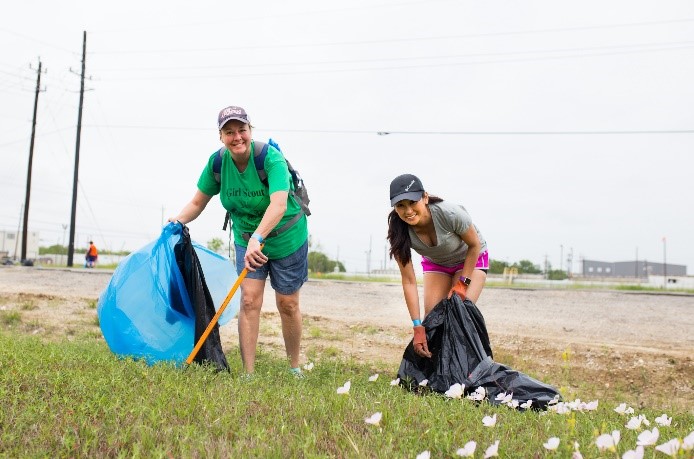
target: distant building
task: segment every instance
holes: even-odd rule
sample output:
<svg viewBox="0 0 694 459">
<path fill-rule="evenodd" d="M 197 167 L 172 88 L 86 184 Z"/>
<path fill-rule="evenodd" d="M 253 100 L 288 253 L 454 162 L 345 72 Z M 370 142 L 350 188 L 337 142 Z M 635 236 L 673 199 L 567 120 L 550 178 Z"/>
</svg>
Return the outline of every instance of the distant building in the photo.
<svg viewBox="0 0 694 459">
<path fill-rule="evenodd" d="M 0 231 L 0 256 L 7 257 L 17 260 L 21 259 L 22 245 L 22 234 L 15 231 Z M 27 246 L 26 259 L 34 259 L 38 258 L 39 252 L 39 232 L 27 232 Z"/>
<path fill-rule="evenodd" d="M 581 273 L 583 277 L 621 277 L 642 278 L 646 279 L 650 276 L 687 276 L 687 269 L 686 265 L 667 264 L 652 262 L 645 260 L 639 261 L 607 262 L 583 259 L 582 262 L 582 269 Z"/>
</svg>

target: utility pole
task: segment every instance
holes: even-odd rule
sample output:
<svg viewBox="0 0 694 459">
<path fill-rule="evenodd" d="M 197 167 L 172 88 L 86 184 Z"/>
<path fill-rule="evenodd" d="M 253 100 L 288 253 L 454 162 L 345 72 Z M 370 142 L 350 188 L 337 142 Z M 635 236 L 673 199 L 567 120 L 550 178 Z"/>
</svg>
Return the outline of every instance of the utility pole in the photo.
<svg viewBox="0 0 694 459">
<path fill-rule="evenodd" d="M 27 177 L 23 224 L 22 240 L 21 257 L 20 259 L 23 263 L 27 257 L 28 222 L 30 196 L 32 171 L 36 124 L 38 99 L 40 91 L 40 81 L 42 65 L 39 57 L 37 73 L 37 80 L 35 93 L 35 97 L 31 135 L 29 156 Z"/>
<path fill-rule="evenodd" d="M 79 104 L 78 115 L 76 140 L 75 163 L 74 169 L 72 202 L 68 252 L 67 267 L 73 267 L 74 242 L 75 232 L 76 206 L 78 182 L 79 158 L 81 130 L 81 124 L 83 105 L 86 55 L 86 31 L 83 31 L 83 46 L 81 72 L 81 80 Z"/>
<path fill-rule="evenodd" d="M 62 249 L 65 250 L 66 250 L 65 243 L 65 233 L 68 226 L 67 224 L 62 224 L 63 232 Z M 66 260 L 65 259 L 63 255 L 61 258 L 61 263 Z"/>
<path fill-rule="evenodd" d="M 666 253 L 666 237 L 662 237 L 663 247 L 663 268 L 664 284 L 664 288 L 667 288 L 667 274 Z"/>
</svg>

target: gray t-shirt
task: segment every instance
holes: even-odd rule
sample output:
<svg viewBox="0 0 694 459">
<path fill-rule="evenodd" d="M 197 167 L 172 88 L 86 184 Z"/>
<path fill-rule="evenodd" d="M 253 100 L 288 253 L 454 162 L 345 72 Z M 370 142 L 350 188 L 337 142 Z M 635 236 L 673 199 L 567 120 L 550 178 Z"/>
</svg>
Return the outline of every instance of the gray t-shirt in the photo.
<svg viewBox="0 0 694 459">
<path fill-rule="evenodd" d="M 471 217 L 463 206 L 443 201 L 429 206 L 436 234 L 437 246 L 429 246 L 422 242 L 412 227 L 408 228 L 412 247 L 417 253 L 435 263 L 443 266 L 452 267 L 463 263 L 467 254 L 468 246 L 459 235 L 465 233 L 471 225 L 473 225 L 481 242 L 481 253 L 487 250 L 487 244 L 479 230 L 472 222 Z"/>
</svg>

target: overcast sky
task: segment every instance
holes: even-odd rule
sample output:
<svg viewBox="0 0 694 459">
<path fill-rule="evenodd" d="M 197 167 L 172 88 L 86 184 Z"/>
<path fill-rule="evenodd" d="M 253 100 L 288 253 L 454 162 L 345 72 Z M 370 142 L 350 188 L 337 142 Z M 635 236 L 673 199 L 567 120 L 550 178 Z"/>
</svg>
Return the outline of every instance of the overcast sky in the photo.
<svg viewBox="0 0 694 459">
<path fill-rule="evenodd" d="M 395 0 L 210 2 L 120 2 L 103 5 L 88 1 L 40 2 L 28 0 L 5 5 L 0 22 L 0 230 L 18 231 L 25 195 L 38 61 L 43 66 L 34 149 L 29 230 L 40 232 L 41 246 L 68 241 L 76 142 L 83 30 L 87 32 L 86 85 L 83 110 L 75 245 L 84 248 L 92 237 L 99 248 L 136 250 L 159 236 L 165 218 L 175 215 L 195 192 L 197 179 L 209 155 L 220 146 L 215 118 L 222 107 L 233 104 L 247 108 L 258 140 L 275 139 L 306 180 L 312 202 L 309 228 L 314 244 L 355 272 L 384 266 L 390 180 L 401 173 L 418 174 L 429 192 L 465 206 L 487 240 L 491 258 L 511 262 L 523 259 L 566 269 L 573 254 L 572 271 L 579 271 L 581 258 L 606 261 L 645 260 L 685 265 L 694 271 L 694 3 L 690 1 L 401 1 Z M 193 239 L 203 244 L 215 237 L 222 237 L 223 208 L 215 197 L 202 216 L 189 225 Z"/>
</svg>

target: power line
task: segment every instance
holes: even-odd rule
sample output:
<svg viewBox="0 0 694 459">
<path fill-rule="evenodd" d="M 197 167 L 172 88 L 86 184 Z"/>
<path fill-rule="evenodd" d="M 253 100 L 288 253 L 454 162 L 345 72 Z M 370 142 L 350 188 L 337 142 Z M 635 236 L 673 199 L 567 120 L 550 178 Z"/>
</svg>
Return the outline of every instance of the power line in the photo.
<svg viewBox="0 0 694 459">
<path fill-rule="evenodd" d="M 174 49 L 142 50 L 119 50 L 90 52 L 90 54 L 125 54 L 180 53 L 217 52 L 235 50 L 278 49 L 335 46 L 370 45 L 381 43 L 417 42 L 435 40 L 445 40 L 515 35 L 522 35 L 559 32 L 631 27 L 637 27 L 692 22 L 694 18 L 683 18 L 670 20 L 615 24 L 588 26 L 581 26 L 562 28 L 551 28 L 528 30 L 466 34 L 437 36 L 396 38 L 388 39 L 332 42 L 276 45 L 254 45 L 218 48 Z"/>
<path fill-rule="evenodd" d="M 397 134 L 402 135 L 627 135 L 650 134 L 694 134 L 694 129 L 645 130 L 606 130 L 602 131 L 596 130 L 558 131 L 384 131 L 362 130 L 330 130 L 296 129 L 256 128 L 256 130 L 278 132 L 303 133 L 328 134 L 376 134 L 380 136 Z M 184 130 L 195 131 L 210 131 L 212 128 L 179 127 L 144 125 L 140 126 L 128 125 L 86 125 L 83 127 L 96 128 L 128 129 L 167 130 L 180 131 Z"/>
<path fill-rule="evenodd" d="M 595 131 L 380 131 L 376 133 L 381 136 L 394 134 L 415 135 L 627 135 L 650 134 L 690 134 L 694 133 L 694 129 L 689 130 L 617 130 Z"/>
<path fill-rule="evenodd" d="M 201 70 L 255 68 L 263 68 L 267 67 L 276 68 L 282 66 L 314 66 L 395 62 L 405 62 L 441 59 L 447 60 L 454 59 L 477 58 L 508 56 L 515 56 L 533 54 L 571 53 L 598 52 L 594 54 L 581 54 L 577 57 L 589 55 L 601 55 L 603 51 L 622 50 L 626 53 L 667 50 L 693 47 L 694 41 L 683 41 L 616 45 L 589 47 L 559 48 L 502 52 L 474 53 L 452 55 L 393 57 L 382 57 L 371 59 L 351 59 L 327 61 L 278 62 L 249 64 L 202 66 L 151 67 L 147 68 L 138 67 L 136 71 L 160 71 L 167 72 L 185 70 Z M 117 67 L 119 68 L 101 68 L 100 71 L 133 72 L 132 68 Z M 569 54 L 563 56 L 549 56 L 552 57 L 576 57 Z M 430 64 L 422 64 L 422 66 L 430 66 Z"/>
<path fill-rule="evenodd" d="M 308 74 L 312 75 L 321 74 L 357 72 L 367 72 L 414 69 L 423 68 L 428 69 L 433 68 L 484 65 L 506 63 L 518 63 L 567 59 L 596 57 L 676 50 L 688 50 L 694 48 L 693 44 L 683 46 L 671 46 L 659 48 L 647 48 L 634 50 L 612 51 L 605 52 L 601 51 L 590 53 L 567 55 L 501 59 L 442 63 L 431 63 L 354 68 L 332 69 L 307 69 L 288 71 L 262 72 L 251 73 L 196 75 L 155 75 L 148 77 L 140 77 L 104 78 L 103 81 L 181 80 L 215 78 L 239 78 L 271 76 L 304 75 Z"/>
</svg>

